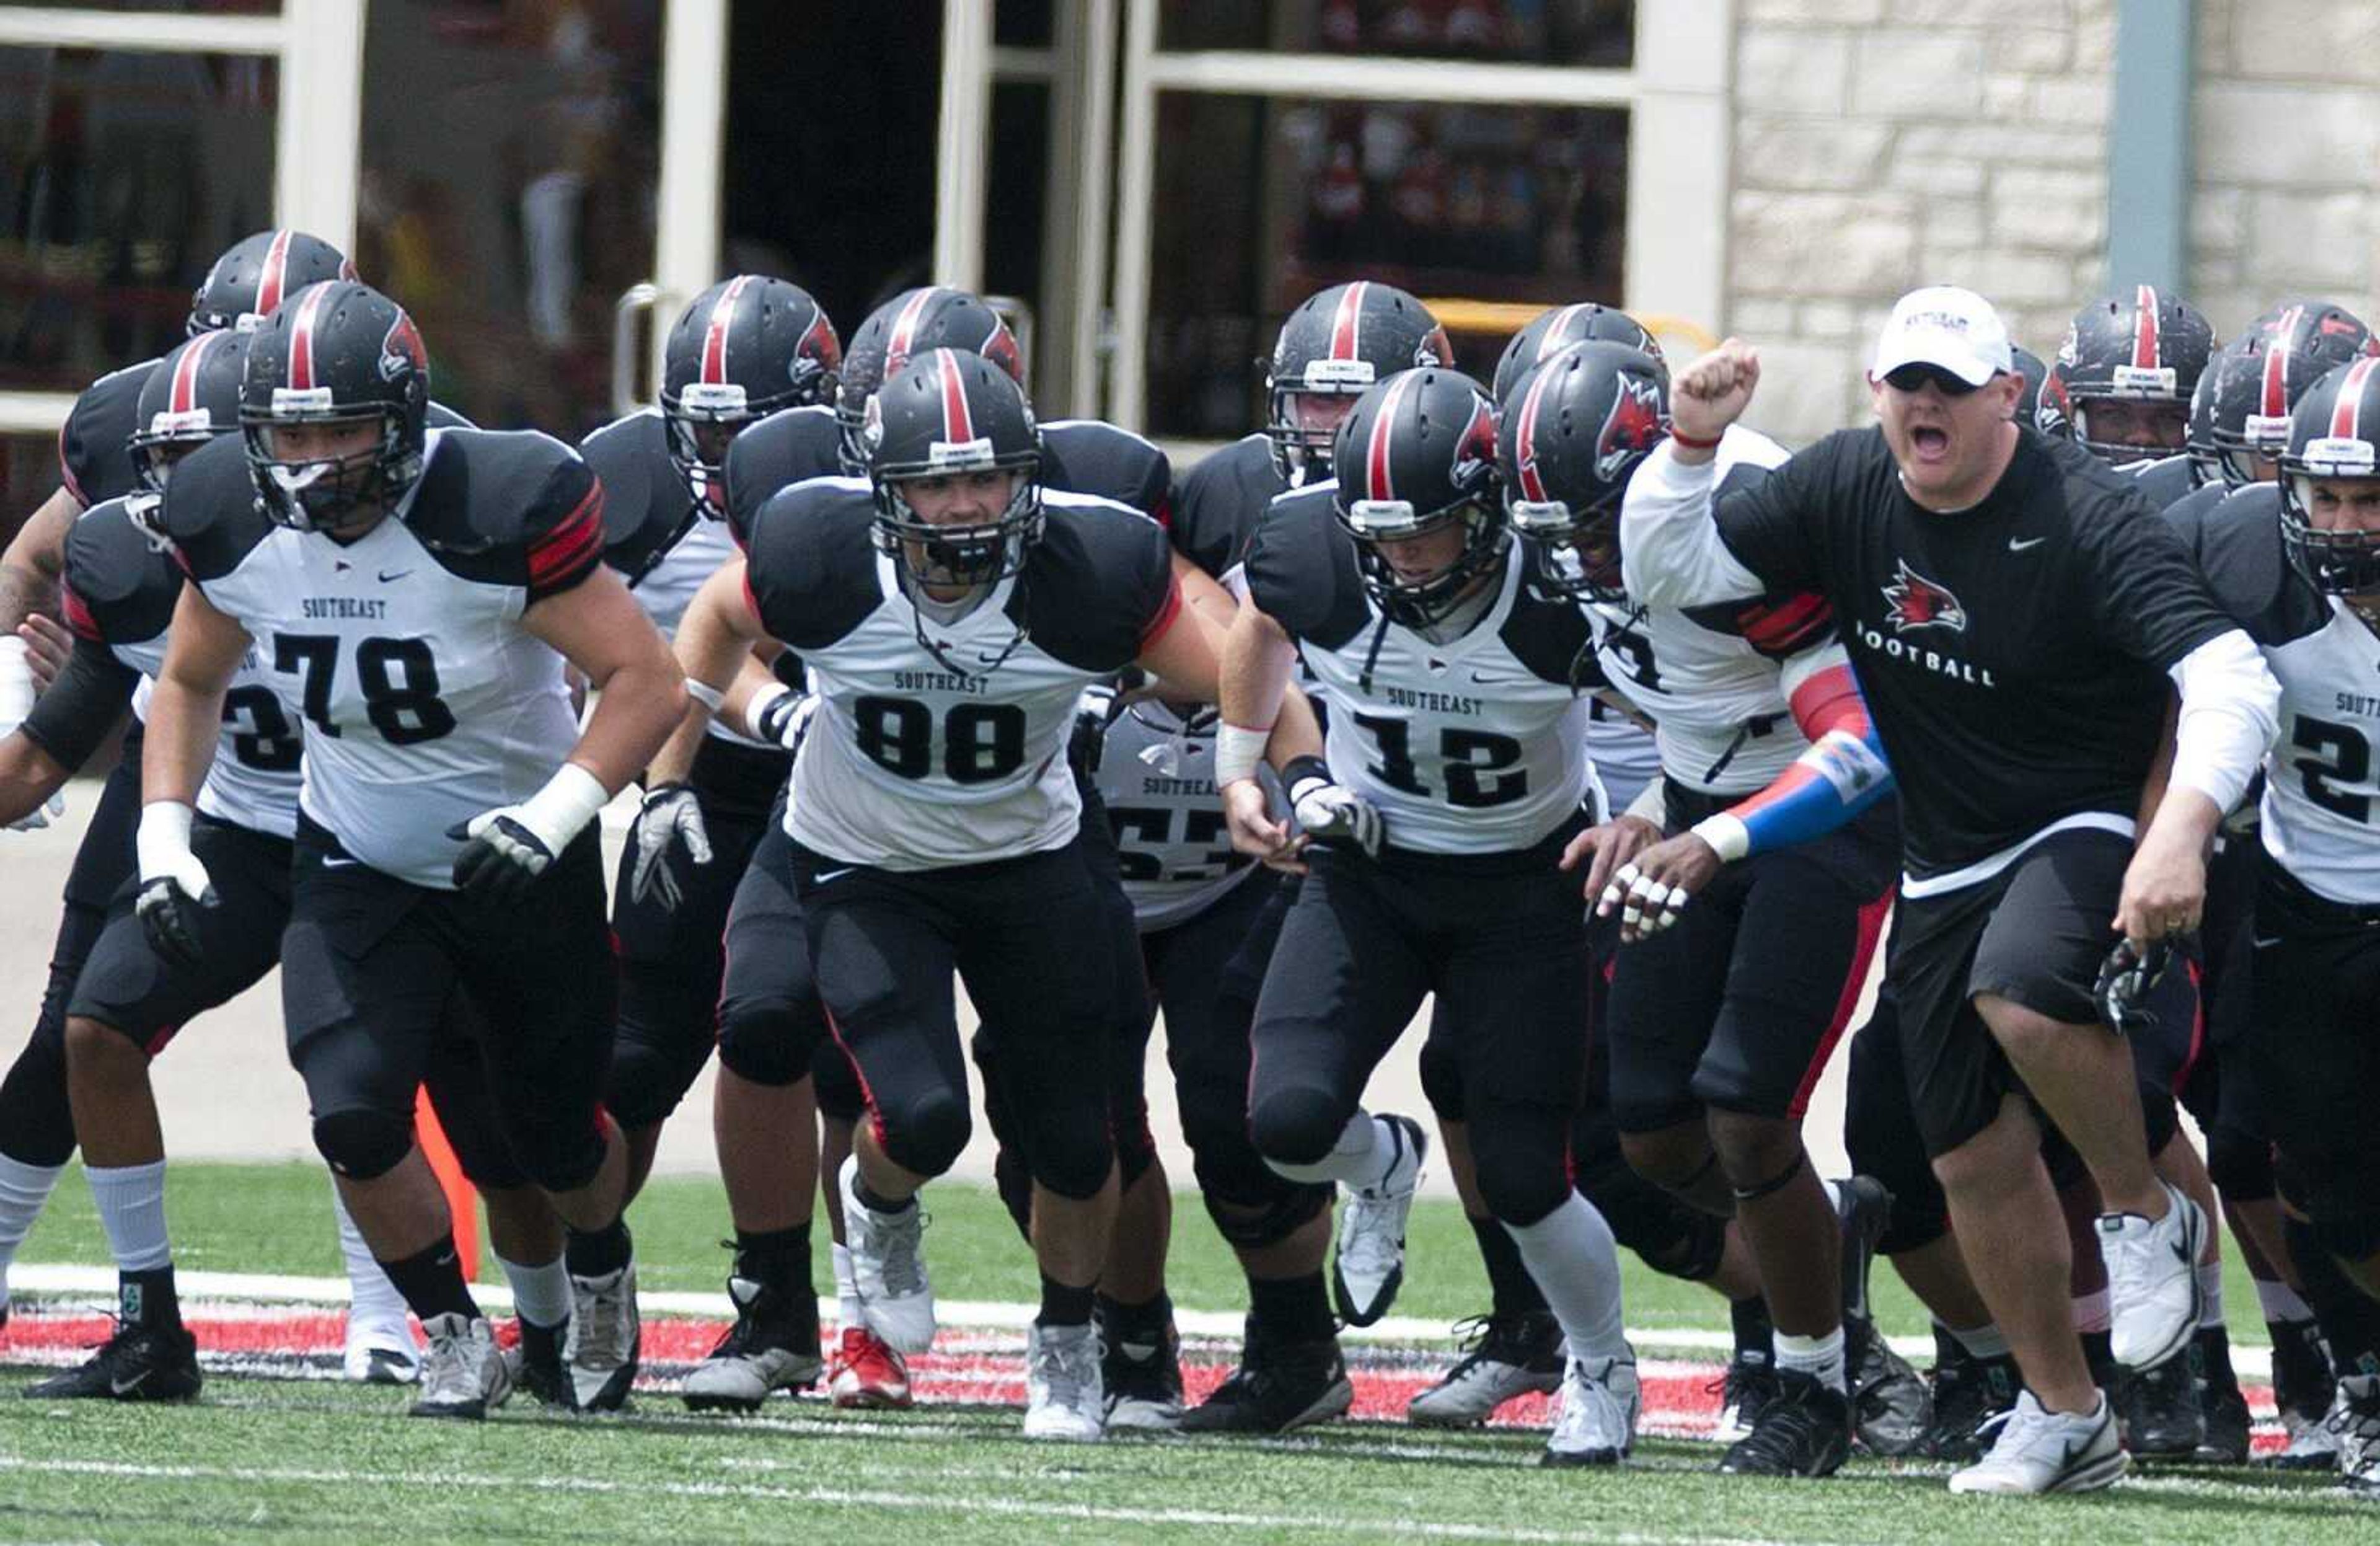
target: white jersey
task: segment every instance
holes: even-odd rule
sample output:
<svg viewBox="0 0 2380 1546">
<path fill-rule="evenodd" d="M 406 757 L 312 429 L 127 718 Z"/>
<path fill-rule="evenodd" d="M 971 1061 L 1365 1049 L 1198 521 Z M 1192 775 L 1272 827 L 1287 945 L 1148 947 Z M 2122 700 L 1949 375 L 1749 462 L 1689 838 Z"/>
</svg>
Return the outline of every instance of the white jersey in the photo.
<svg viewBox="0 0 2380 1546">
<path fill-rule="evenodd" d="M 1326 755 L 1333 779 L 1378 806 L 1393 846 L 1431 853 L 1475 856 L 1530 848 L 1603 797 L 1586 748 L 1588 704 L 1581 691 L 1597 684 L 1587 621 L 1574 603 L 1525 584 L 1526 556 L 1516 551 L 1505 561 L 1483 614 L 1462 636 L 1439 643 L 1381 616 L 1363 589 L 1351 540 L 1332 514 L 1335 484 L 1325 483 L 1281 496 L 1257 530 L 1245 564 L 1252 600 L 1290 632 L 1328 701 Z"/>
<path fill-rule="evenodd" d="M 765 627 L 802 654 L 820 704 L 795 760 L 784 829 L 798 844 L 834 859 L 893 870 L 921 870 L 987 862 L 1060 847 L 1078 833 L 1082 805 L 1063 753 L 1082 688 L 1130 662 L 1179 609 L 1162 528 L 1112 501 L 1045 490 L 1045 528 L 1021 571 L 998 582 L 972 610 L 949 622 L 918 611 L 892 557 L 876 550 L 873 501 L 866 481 L 817 478 L 778 493 L 754 529 L 747 574 Z"/>
<path fill-rule="evenodd" d="M 2380 806 L 2380 773 L 2375 773 L 2372 749 L 2380 743 L 2380 638 L 2338 598 L 2325 597 L 2329 619 L 2312 631 L 2264 650 L 2270 668 L 2281 685 L 2280 734 L 2266 760 L 2266 777 L 2260 810 L 2263 845 L 2289 873 L 2320 895 L 2347 905 L 2380 905 L 2380 848 L 2372 822 Z"/>
<path fill-rule="evenodd" d="M 1655 736 L 1616 707 L 1598 699 L 1589 699 L 1586 745 L 1609 808 L 1597 815 L 1607 821 L 1625 811 L 1662 770 L 1659 748 Z"/>
<path fill-rule="evenodd" d="M 1112 692 L 1098 688 L 1084 694 L 1079 711 L 1106 724 L 1094 776 L 1113 830 L 1123 886 L 1142 933 L 1155 932 L 1196 919 L 1246 879 L 1257 867 L 1232 848 L 1213 773 L 1215 713 L 1209 709 L 1187 717 L 1162 702 L 1144 700 L 1116 711 Z M 1269 767 L 1258 775 L 1277 799 L 1278 789 Z"/>
<path fill-rule="evenodd" d="M 592 474 L 568 447 L 541 434 L 432 431 L 422 472 L 394 516 L 351 544 L 273 525 L 242 502 L 232 511 L 218 489 L 205 506 L 188 505 L 218 481 L 248 478 L 239 443 L 226 439 L 196 454 L 177 469 L 167 497 L 167 521 L 208 601 L 238 621 L 310 724 L 299 809 L 361 862 L 418 885 L 447 890 L 461 840 L 447 834 L 482 812 L 528 798 L 553 774 L 578 737 L 561 655 L 521 627 L 530 601 L 577 583 L 601 556 L 601 494 Z"/>
<path fill-rule="evenodd" d="M 118 661 L 141 676 L 132 693 L 131 710 L 143 723 L 167 649 L 167 627 L 184 583 L 182 572 L 132 521 L 123 500 L 103 502 L 79 517 L 68 536 L 65 557 L 65 611 L 77 635 L 104 645 Z M 216 755 L 195 804 L 208 817 L 285 839 L 295 833 L 304 739 L 298 705 L 282 692 L 283 683 L 252 644 L 225 695 L 223 727 Z"/>
<path fill-rule="evenodd" d="M 1612 684 L 1655 723 L 1660 771 L 1686 789 L 1715 796 L 1757 792 L 1785 772 L 1808 748 L 1791 713 L 1782 682 L 1782 659 L 1831 642 L 1832 631 L 1824 602 L 1812 596 L 1686 608 L 1592 603 L 1598 627 L 1598 657 Z M 1738 487 L 1787 459 L 1781 446 L 1753 432 L 1730 427 L 1716 456 L 1720 488 Z"/>
</svg>

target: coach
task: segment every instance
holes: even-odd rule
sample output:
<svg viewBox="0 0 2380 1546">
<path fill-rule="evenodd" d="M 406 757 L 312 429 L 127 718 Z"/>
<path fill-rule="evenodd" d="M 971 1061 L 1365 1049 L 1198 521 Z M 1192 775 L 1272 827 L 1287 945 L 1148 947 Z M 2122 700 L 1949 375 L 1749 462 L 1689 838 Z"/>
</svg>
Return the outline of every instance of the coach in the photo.
<svg viewBox="0 0 2380 1546">
<path fill-rule="evenodd" d="M 1979 295 L 1934 286 L 1901 298 L 1881 335 L 1869 376 L 1877 426 L 1832 433 L 1755 486 L 1713 499 L 1713 450 L 1757 388 L 1758 354 L 1732 338 L 1686 369 L 1673 390 L 1674 432 L 1627 488 L 1621 534 L 1627 590 L 1640 603 L 1684 605 L 1812 589 L 1829 597 L 1898 780 L 1904 824 L 1901 899 L 1887 968 L 1900 1001 L 1910 1092 L 1965 1255 L 2029 1386 L 1989 1456 L 1951 1479 L 1953 1491 L 2033 1492 L 2103 1487 L 2124 1470 L 2110 1408 L 2090 1378 L 2070 1315 L 2068 1239 L 2044 1165 L 2033 1103 L 2071 1140 L 2099 1184 L 2118 1359 L 2145 1369 L 2183 1351 L 2199 1311 L 2194 1267 L 2208 1221 L 2150 1168 L 2129 1044 L 2102 1020 L 2094 988 L 2119 931 L 2143 956 L 2197 925 L 2204 895 L 2204 848 L 2274 737 L 2278 690 L 2249 638 L 2217 609 L 2177 542 L 2139 493 L 2084 453 L 2010 420 L 2023 386 L 2001 320 Z M 2134 830 L 2151 765 L 2163 747 L 2168 675 L 2181 695 L 2171 783 L 2143 834 Z"/>
</svg>

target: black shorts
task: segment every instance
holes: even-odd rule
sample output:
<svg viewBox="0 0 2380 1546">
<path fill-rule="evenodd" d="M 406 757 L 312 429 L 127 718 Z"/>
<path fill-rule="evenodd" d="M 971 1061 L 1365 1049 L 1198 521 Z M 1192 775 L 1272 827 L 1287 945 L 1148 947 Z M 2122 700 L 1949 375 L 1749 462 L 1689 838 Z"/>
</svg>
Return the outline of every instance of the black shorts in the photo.
<svg viewBox="0 0 2380 1546">
<path fill-rule="evenodd" d="M 1152 998 L 1164 1015 L 1168 1065 L 1175 1084 L 1177 1108 L 1202 1196 L 1244 1208 L 1267 1208 L 1300 1190 L 1265 1166 L 1249 1140 L 1245 1112 L 1250 1064 L 1250 1025 L 1265 972 L 1287 911 L 1281 874 L 1267 870 L 1245 877 L 1204 911 L 1142 940 Z"/>
<path fill-rule="evenodd" d="M 70 868 L 33 1041 L 46 1045 L 62 1069 L 65 1029 L 72 997 L 84 968 L 106 926 L 108 908 L 118 893 L 137 873 L 135 841 L 140 809 L 140 734 L 137 720 L 125 736 L 123 758 L 107 777 Z"/>
<path fill-rule="evenodd" d="M 106 924 L 79 980 L 68 1008 L 71 1016 L 94 1020 L 127 1035 L 153 1057 L 188 1019 L 222 1004 L 258 981 L 278 962 L 289 909 L 293 852 L 290 841 L 200 815 L 192 823 L 191 848 L 208 872 L 217 902 L 187 910 L 199 945 L 199 960 L 188 969 L 171 965 L 154 954 L 135 908 L 139 881 L 128 881 L 111 907 Z"/>
<path fill-rule="evenodd" d="M 2331 1251 L 2355 1260 L 2380 1250 L 2380 1125 L 2373 1119 L 2373 1091 L 2380 1087 L 2380 907 L 2343 906 L 2315 895 L 2267 857 L 2257 895 L 2253 962 L 2255 1039 L 2254 1077 L 2270 1117 L 2291 1200 L 2302 1208 Z"/>
<path fill-rule="evenodd" d="M 772 1088 L 790 1086 L 818 1067 L 832 1078 L 832 1105 L 826 1078 L 820 1085 L 820 1107 L 847 1119 L 863 1102 L 841 1053 L 832 1042 L 819 996 L 793 869 L 794 844 L 783 828 L 782 801 L 769 817 L 735 889 L 725 929 L 723 972 L 714 1021 L 722 1067 L 743 1079 Z"/>
<path fill-rule="evenodd" d="M 2045 837 L 1992 878 L 1939 896 L 1900 899 L 1888 948 L 1887 968 L 1900 1016 L 1905 1072 L 1918 1125 L 1929 1158 L 1937 1158 L 1967 1142 L 1997 1117 L 2005 1094 L 2022 1087 L 1973 1004 L 1977 995 L 1998 995 L 2062 1023 L 2102 1032 L 2094 996 L 2098 972 L 2116 938 L 2111 926 L 2133 843 L 2119 833 L 2071 828 Z"/>
<path fill-rule="evenodd" d="M 416 1090 L 429 1071 L 458 992 L 468 992 L 484 1018 L 483 1056 L 498 1118 L 523 1171 L 550 1191 L 574 1190 L 594 1176 L 605 1149 L 601 1107 L 616 1012 L 616 968 L 605 914 L 600 834 L 591 827 L 555 858 L 525 907 L 498 907 L 391 877 L 348 857 L 329 833 L 301 818 L 283 967 L 283 992 L 291 1061 L 305 1080 L 318 1132 L 327 1117 L 345 1112 L 410 1122 Z"/>
<path fill-rule="evenodd" d="M 772 797 L 784 784 L 787 760 L 783 752 L 705 736 L 688 780 L 701 810 L 713 857 L 709 864 L 680 863 L 681 899 L 674 909 L 634 897 L 629 883 L 638 853 L 634 826 L 618 861 L 612 925 L 620 957 L 620 1015 L 607 1106 L 625 1127 L 637 1128 L 661 1122 L 674 1110 L 706 1062 L 716 1041 L 730 909 L 753 851 L 767 828 Z"/>
<path fill-rule="evenodd" d="M 1860 998 L 1892 900 L 1895 822 L 1887 806 L 1838 832 L 1727 866 L 1665 931 L 1619 949 L 1610 992 L 1609 1027 L 1612 1116 L 1624 1133 L 1647 1133 L 1700 1118 L 1706 1107 L 1756 1116 L 1797 1120 Z M 1670 831 L 1682 832 L 1725 803 L 1671 787 Z"/>
</svg>

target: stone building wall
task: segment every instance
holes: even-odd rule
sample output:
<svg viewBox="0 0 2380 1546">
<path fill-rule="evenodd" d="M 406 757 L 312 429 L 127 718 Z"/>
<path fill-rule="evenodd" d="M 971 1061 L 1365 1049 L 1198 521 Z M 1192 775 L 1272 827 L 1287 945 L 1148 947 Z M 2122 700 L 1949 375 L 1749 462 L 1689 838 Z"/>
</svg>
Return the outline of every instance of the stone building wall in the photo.
<svg viewBox="0 0 2380 1546">
<path fill-rule="evenodd" d="M 1924 282 L 1969 284 L 1999 304 L 2020 343 L 2046 355 L 2055 347 L 2073 308 L 2101 286 L 2105 251 L 2107 143 L 2115 22 L 2113 0 L 1740 0 L 1735 58 L 1734 166 L 1726 326 L 1763 347 L 1764 384 L 1752 419 L 1791 444 L 1865 419 L 1864 354 L 1895 297 Z"/>
</svg>

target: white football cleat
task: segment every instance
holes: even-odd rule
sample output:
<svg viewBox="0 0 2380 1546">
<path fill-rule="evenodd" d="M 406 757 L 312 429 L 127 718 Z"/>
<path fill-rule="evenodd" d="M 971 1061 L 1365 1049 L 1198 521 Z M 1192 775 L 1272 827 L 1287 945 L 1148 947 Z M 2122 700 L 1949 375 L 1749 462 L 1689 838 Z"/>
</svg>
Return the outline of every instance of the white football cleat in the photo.
<svg viewBox="0 0 2380 1546">
<path fill-rule="evenodd" d="M 1391 1146 L 1379 1180 L 1351 1191 L 1342 1204 L 1333 1269 L 1333 1294 L 1340 1316 L 1352 1326 L 1370 1326 L 1388 1313 L 1401 1286 L 1404 1261 L 1406 1227 L 1428 1149 L 1428 1135 L 1410 1117 L 1390 1114 L 1378 1118 L 1388 1126 Z"/>
<path fill-rule="evenodd" d="M 2129 1462 L 2120 1446 L 2112 1404 L 2101 1394 L 2096 1412 L 2087 1416 L 2052 1413 L 2043 1408 L 2030 1390 L 2021 1390 L 1990 1450 L 1975 1464 L 1953 1473 L 1948 1485 L 1953 1493 L 2020 1495 L 2095 1491 L 2107 1487 L 2126 1473 Z"/>
<path fill-rule="evenodd" d="M 931 1347 L 936 1325 L 934 1296 L 921 1250 L 924 1213 L 917 1199 L 900 1212 L 878 1212 L 858 1199 L 856 1155 L 845 1159 L 839 1179 L 844 1194 L 846 1240 L 856 1291 L 867 1323 L 893 1351 L 906 1355 L 927 1352 Z"/>
</svg>

